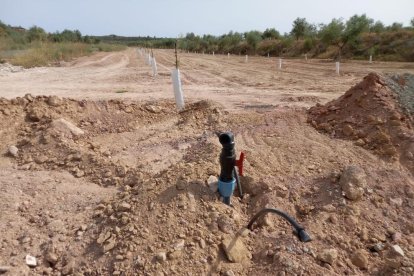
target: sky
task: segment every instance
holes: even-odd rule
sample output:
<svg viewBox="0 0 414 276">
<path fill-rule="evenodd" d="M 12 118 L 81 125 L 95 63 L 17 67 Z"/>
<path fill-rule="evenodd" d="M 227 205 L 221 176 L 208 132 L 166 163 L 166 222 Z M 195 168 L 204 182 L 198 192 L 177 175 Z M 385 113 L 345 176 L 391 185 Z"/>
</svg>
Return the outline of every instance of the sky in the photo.
<svg viewBox="0 0 414 276">
<path fill-rule="evenodd" d="M 309 23 L 328 23 L 333 18 L 342 18 L 346 19 L 355 14 L 365 14 L 369 17 L 381 21 L 387 25 L 397 22 L 403 23 L 406 27 L 414 16 L 414 0 L 313 0 L 309 1 L 301 0 L 185 0 L 40 0 L 0 0 L 0 20 L 6 24 L 28 28 L 34 25 L 40 26 L 48 32 L 61 31 L 65 29 L 73 30 L 77 29 L 84 35 L 106 35 L 113 34 L 127 36 L 141 36 L 176 37 L 191 32 L 199 35 L 206 34 L 220 35 L 232 31 L 243 32 L 253 30 L 263 31 L 267 28 L 275 28 L 281 33 L 290 32 L 294 20 L 298 17 L 305 17 Z"/>
</svg>

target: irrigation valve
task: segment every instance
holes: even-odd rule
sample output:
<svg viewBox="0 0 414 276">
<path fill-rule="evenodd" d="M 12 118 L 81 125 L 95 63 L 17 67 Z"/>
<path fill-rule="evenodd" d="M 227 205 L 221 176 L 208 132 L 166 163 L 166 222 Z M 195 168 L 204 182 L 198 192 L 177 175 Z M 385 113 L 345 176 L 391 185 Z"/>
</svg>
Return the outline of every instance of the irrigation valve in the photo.
<svg viewBox="0 0 414 276">
<path fill-rule="evenodd" d="M 236 160 L 234 136 L 231 132 L 226 132 L 219 135 L 219 140 L 223 147 L 220 156 L 220 162 L 221 170 L 218 182 L 218 189 L 220 194 L 223 198 L 223 202 L 228 205 L 230 205 L 230 200 L 237 183 L 239 188 L 240 196 L 242 196 L 241 184 L 238 176 L 243 174 L 243 167 L 244 153 L 240 153 L 240 159 Z M 238 172 L 236 169 L 237 166 Z"/>
</svg>

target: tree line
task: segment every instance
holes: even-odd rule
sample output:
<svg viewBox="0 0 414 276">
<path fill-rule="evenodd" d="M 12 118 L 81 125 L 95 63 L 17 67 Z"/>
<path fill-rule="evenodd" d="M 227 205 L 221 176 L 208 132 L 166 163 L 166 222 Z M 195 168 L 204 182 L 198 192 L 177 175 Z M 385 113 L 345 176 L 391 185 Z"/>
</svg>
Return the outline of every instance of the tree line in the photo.
<svg viewBox="0 0 414 276">
<path fill-rule="evenodd" d="M 27 30 L 23 28 L 19 27 L 14 27 L 6 24 L 0 21 L 0 39 L 4 38 L 13 40 L 15 43 L 24 44 L 34 42 L 73 42 L 96 43 L 100 43 L 99 39 L 91 36 L 83 36 L 79 30 L 68 30 L 66 29 L 61 32 L 48 33 L 42 28 L 37 26 L 33 26 Z"/>
<path fill-rule="evenodd" d="M 387 26 L 380 21 L 375 21 L 364 14 L 353 16 L 346 20 L 339 18 L 334 18 L 327 24 L 311 24 L 304 18 L 297 18 L 292 24 L 291 32 L 282 34 L 274 28 L 269 28 L 263 31 L 255 30 L 243 33 L 231 31 L 220 36 L 208 35 L 199 36 L 193 33 L 188 33 L 184 36 L 179 37 L 177 41 L 179 50 L 203 53 L 237 54 L 241 55 L 248 54 L 279 56 L 299 56 L 305 54 L 316 57 L 340 59 L 342 57 L 365 57 L 369 55 L 376 55 L 393 60 L 403 60 L 414 61 L 414 17 L 410 26 L 404 26 L 400 23 L 393 23 Z M 152 48 L 174 48 L 175 39 L 167 38 L 148 38 L 144 40 L 130 41 L 128 45 L 135 45 Z"/>
</svg>

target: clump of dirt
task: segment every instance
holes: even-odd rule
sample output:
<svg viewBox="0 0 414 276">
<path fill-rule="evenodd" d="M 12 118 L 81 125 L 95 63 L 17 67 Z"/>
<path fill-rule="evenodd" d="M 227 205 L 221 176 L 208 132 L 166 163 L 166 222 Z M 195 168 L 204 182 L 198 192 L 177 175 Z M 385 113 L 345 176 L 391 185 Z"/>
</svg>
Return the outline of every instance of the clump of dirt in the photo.
<svg viewBox="0 0 414 276">
<path fill-rule="evenodd" d="M 407 74 L 402 76 L 384 77 L 372 72 L 361 82 L 346 92 L 343 96 L 324 105 L 317 105 L 309 110 L 308 120 L 317 130 L 327 133 L 332 137 L 353 140 L 355 144 L 370 150 L 387 160 L 398 160 L 414 173 L 414 137 L 412 111 L 414 103 L 413 99 L 414 95 L 413 84 L 414 76 Z"/>
</svg>

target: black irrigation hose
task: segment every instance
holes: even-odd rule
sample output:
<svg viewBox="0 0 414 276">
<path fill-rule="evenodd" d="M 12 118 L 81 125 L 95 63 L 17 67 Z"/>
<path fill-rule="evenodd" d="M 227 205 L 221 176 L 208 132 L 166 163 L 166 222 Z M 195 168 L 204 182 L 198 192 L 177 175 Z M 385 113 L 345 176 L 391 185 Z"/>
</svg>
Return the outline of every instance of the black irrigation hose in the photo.
<svg viewBox="0 0 414 276">
<path fill-rule="evenodd" d="M 267 213 L 273 213 L 278 215 L 282 217 L 290 223 L 295 229 L 295 234 L 299 239 L 299 240 L 303 242 L 307 242 L 311 241 L 311 237 L 309 235 L 302 226 L 301 226 L 290 216 L 286 213 L 277 209 L 273 208 L 265 208 L 258 212 L 250 221 L 247 227 L 250 230 L 252 230 L 252 227 L 255 221 L 259 218 Z"/>
</svg>

